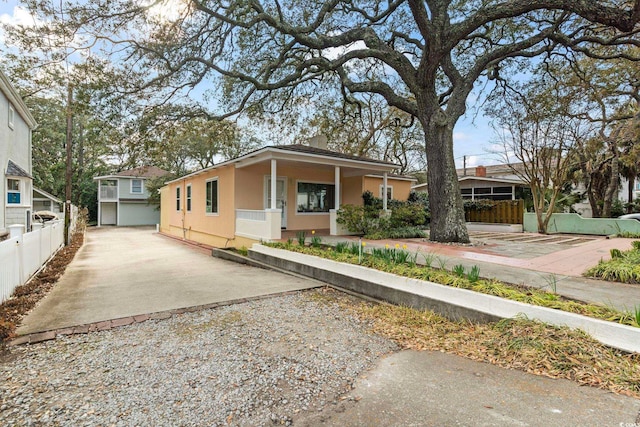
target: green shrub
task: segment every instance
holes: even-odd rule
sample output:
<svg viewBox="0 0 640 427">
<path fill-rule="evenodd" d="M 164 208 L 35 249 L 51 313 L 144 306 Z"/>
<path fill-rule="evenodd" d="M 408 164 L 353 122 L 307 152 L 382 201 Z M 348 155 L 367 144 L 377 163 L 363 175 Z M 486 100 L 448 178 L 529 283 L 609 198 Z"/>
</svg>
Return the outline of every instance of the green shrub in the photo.
<svg viewBox="0 0 640 427">
<path fill-rule="evenodd" d="M 626 231 L 624 232 L 620 232 L 616 234 L 616 237 L 627 238 L 640 238 L 640 233 L 634 233 Z"/>
<path fill-rule="evenodd" d="M 405 203 L 405 204 L 395 207 L 392 211 L 390 219 L 390 226 L 393 228 L 420 226 L 425 224 L 427 220 L 426 212 L 421 205 Z"/>
<path fill-rule="evenodd" d="M 598 278 L 605 280 L 627 283 L 640 283 L 640 250 L 633 249 L 628 251 L 621 251 L 617 249 L 612 249 L 611 252 L 612 259 L 605 261 L 601 261 L 594 267 L 586 271 L 585 275 Z"/>
<path fill-rule="evenodd" d="M 349 232 L 361 235 L 366 235 L 377 229 L 384 227 L 388 224 L 388 218 L 381 218 L 378 211 L 370 207 L 351 205 L 347 204 L 342 206 L 337 213 L 337 220 L 338 224 L 344 225 Z"/>
<path fill-rule="evenodd" d="M 631 242 L 633 250 L 638 251 L 640 251 L 640 241 L 635 241 Z"/>
<path fill-rule="evenodd" d="M 378 229 L 366 235 L 365 237 L 372 240 L 391 239 L 425 238 L 429 236 L 426 231 L 419 227 L 403 227 L 401 228 Z"/>
</svg>

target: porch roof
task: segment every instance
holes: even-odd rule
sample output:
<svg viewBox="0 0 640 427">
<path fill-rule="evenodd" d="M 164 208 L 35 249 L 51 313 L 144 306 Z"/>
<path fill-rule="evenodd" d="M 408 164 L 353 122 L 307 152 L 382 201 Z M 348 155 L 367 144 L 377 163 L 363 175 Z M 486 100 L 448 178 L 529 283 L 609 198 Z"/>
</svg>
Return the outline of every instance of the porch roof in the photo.
<svg viewBox="0 0 640 427">
<path fill-rule="evenodd" d="M 376 173 L 392 172 L 400 167 L 396 164 L 364 157 L 334 152 L 329 150 L 303 145 L 296 144 L 292 145 L 272 146 L 264 147 L 241 156 L 167 182 L 168 184 L 201 174 L 220 167 L 233 164 L 237 169 L 272 160 L 276 160 L 285 164 L 303 163 L 312 165 L 317 168 L 332 168 L 338 166 L 343 170 L 343 176 L 358 176 Z"/>
</svg>

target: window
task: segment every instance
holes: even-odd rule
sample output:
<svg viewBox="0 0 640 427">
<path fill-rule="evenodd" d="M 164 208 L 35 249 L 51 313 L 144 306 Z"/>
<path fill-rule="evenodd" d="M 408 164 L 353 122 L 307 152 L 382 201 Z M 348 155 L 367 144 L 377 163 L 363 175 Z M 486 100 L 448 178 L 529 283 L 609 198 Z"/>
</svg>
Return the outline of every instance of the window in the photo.
<svg viewBox="0 0 640 427">
<path fill-rule="evenodd" d="M 636 190 L 640 190 L 640 181 L 638 182 L 636 182 Z"/>
<path fill-rule="evenodd" d="M 21 202 L 20 184 L 20 180 L 8 178 L 7 181 L 7 204 L 20 204 Z"/>
<path fill-rule="evenodd" d="M 313 183 L 309 183 L 299 182 L 297 186 L 297 213 L 324 213 L 335 208 L 335 185 L 331 184 Z"/>
<path fill-rule="evenodd" d="M 187 212 L 191 212 L 192 207 L 191 209 L 192 191 L 191 184 L 188 184 L 186 188 L 186 208 Z"/>
<path fill-rule="evenodd" d="M 178 187 L 176 189 L 176 210 L 179 211 L 181 210 L 181 189 L 182 188 Z"/>
<path fill-rule="evenodd" d="M 218 179 L 216 178 L 206 182 L 206 213 L 214 214 L 218 214 Z"/>
<path fill-rule="evenodd" d="M 387 200 L 392 200 L 393 198 L 393 186 L 387 185 Z M 379 190 L 379 198 L 383 199 L 382 198 L 383 190 L 383 185 L 380 185 Z"/>
<path fill-rule="evenodd" d="M 131 194 L 142 194 L 143 192 L 143 180 L 141 179 L 131 179 L 131 188 L 130 190 Z"/>
<path fill-rule="evenodd" d="M 10 129 L 14 129 L 14 123 L 15 111 L 13 105 L 9 104 L 8 115 L 8 125 Z"/>
</svg>

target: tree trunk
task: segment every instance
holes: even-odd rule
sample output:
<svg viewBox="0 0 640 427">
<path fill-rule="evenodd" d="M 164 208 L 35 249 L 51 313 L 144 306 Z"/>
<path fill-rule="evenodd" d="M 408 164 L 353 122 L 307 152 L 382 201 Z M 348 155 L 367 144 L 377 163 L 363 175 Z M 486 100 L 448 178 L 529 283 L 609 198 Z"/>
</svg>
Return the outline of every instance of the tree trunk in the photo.
<svg viewBox="0 0 640 427">
<path fill-rule="evenodd" d="M 607 188 L 605 195 L 602 212 L 602 218 L 610 218 L 613 201 L 614 196 L 616 195 L 617 185 L 619 177 L 619 163 L 617 155 L 614 154 L 611 164 L 611 174 L 610 181 Z M 613 150 L 617 150 L 615 147 Z"/>
<path fill-rule="evenodd" d="M 541 191 L 540 186 L 536 183 L 532 182 L 530 185 L 532 195 L 534 210 L 536 216 L 538 228 L 538 233 L 543 234 L 547 233 L 546 228 L 549 220 L 543 217 L 544 209 L 544 191 Z"/>
<path fill-rule="evenodd" d="M 452 242 L 469 243 L 469 238 L 464 216 L 464 210 L 453 155 L 453 125 L 448 123 L 443 125 L 434 123 L 434 119 L 428 121 L 422 120 L 425 136 L 426 157 L 428 165 L 439 165 L 435 167 L 428 167 L 428 185 L 431 213 L 430 240 L 438 242 Z"/>
</svg>

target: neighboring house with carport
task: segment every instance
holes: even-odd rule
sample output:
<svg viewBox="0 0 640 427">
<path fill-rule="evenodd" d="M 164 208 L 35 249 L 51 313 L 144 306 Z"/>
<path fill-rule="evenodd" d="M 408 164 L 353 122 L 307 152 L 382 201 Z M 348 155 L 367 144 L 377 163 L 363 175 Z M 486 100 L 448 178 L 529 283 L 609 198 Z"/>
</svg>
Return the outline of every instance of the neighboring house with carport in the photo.
<svg viewBox="0 0 640 427">
<path fill-rule="evenodd" d="M 32 131 L 36 126 L 36 122 L 16 90 L 5 75 L 0 70 L 0 165 L 3 175 L 0 184 L 0 194 L 2 198 L 2 207 L 0 211 L 0 235 L 4 235 L 10 225 L 18 224 L 25 226 L 26 231 L 30 231 L 32 206 Z"/>
<path fill-rule="evenodd" d="M 149 203 L 149 195 L 147 184 L 149 180 L 167 175 L 167 171 L 154 166 L 143 166 L 137 168 L 103 176 L 93 178 L 98 183 L 98 226 L 114 225 L 119 226 L 130 226 L 153 225 L 160 223 L 160 211 L 157 203 Z"/>
<path fill-rule="evenodd" d="M 268 146 L 169 182 L 161 190 L 161 212 L 160 231 L 165 234 L 218 247 L 243 247 L 261 240 L 269 241 L 281 239 L 282 231 L 322 230 L 333 235 L 344 233 L 336 222 L 338 209 L 345 204 L 363 205 L 362 194 L 369 190 L 375 195 L 386 194 L 400 200 L 407 200 L 414 179 L 390 175 L 400 166 L 392 163 L 333 152 L 318 144 L 317 146 L 301 145 Z M 385 210 L 388 198 L 383 198 Z"/>
<path fill-rule="evenodd" d="M 495 165 L 491 166 L 478 166 L 475 168 L 458 169 L 458 180 L 462 198 L 473 200 L 480 199 L 503 200 L 515 200 L 523 197 L 523 189 L 528 188 L 528 184 L 518 177 L 508 165 Z M 413 185 L 412 190 L 420 192 L 427 192 L 427 184 Z"/>
</svg>

